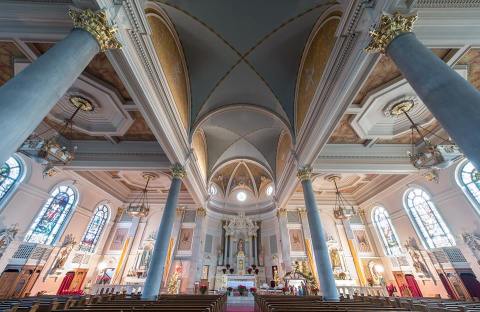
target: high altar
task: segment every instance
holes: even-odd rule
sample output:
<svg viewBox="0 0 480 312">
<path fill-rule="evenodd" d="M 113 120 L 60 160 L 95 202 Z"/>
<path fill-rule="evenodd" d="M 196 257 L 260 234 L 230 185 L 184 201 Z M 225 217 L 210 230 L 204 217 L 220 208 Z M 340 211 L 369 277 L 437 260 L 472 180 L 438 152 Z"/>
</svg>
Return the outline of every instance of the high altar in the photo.
<svg viewBox="0 0 480 312">
<path fill-rule="evenodd" d="M 259 227 L 257 222 L 245 216 L 245 213 L 242 212 L 235 216 L 224 222 L 223 230 L 225 235 L 222 261 L 223 267 L 219 266 L 217 270 L 215 288 L 220 289 L 230 287 L 235 288 L 239 285 L 243 285 L 248 288 L 257 286 L 265 280 L 265 272 L 259 260 L 258 253 L 258 235 Z M 251 272 L 247 272 L 250 268 Z"/>
</svg>

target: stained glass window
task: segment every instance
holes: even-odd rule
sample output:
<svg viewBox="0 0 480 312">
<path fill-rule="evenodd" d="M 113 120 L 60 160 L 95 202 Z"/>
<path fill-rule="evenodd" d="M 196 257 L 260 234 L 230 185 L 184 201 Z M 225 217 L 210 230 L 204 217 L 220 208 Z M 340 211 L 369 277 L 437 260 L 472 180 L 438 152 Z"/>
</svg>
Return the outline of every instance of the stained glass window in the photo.
<svg viewBox="0 0 480 312">
<path fill-rule="evenodd" d="M 458 181 L 462 189 L 466 195 L 473 202 L 476 209 L 480 214 L 480 176 L 477 176 L 478 172 L 472 163 L 468 161 L 461 163 L 459 167 L 458 174 Z"/>
<path fill-rule="evenodd" d="M 44 244 L 50 245 L 54 243 L 57 236 L 75 207 L 77 202 L 77 193 L 72 187 L 64 185 L 56 188 L 52 191 L 49 198 L 33 223 L 25 238 L 25 242 Z"/>
<path fill-rule="evenodd" d="M 430 195 L 420 188 L 410 188 L 405 195 L 405 207 L 413 224 L 428 248 L 450 247 L 455 245 L 455 241 L 444 221 L 431 199 Z"/>
<path fill-rule="evenodd" d="M 383 245 L 386 255 L 391 256 L 398 256 L 402 253 L 399 240 L 397 235 L 394 229 L 389 215 L 387 211 L 384 207 L 378 207 L 373 210 L 372 218 L 378 234 Z"/>
<path fill-rule="evenodd" d="M 0 171 L 0 201 L 4 199 L 9 192 L 12 191 L 15 184 L 19 183 L 23 172 L 23 168 L 20 161 L 16 156 L 12 156 L 1 166 Z"/>
<path fill-rule="evenodd" d="M 109 217 L 109 209 L 107 205 L 103 204 L 96 208 L 93 216 L 82 239 L 80 246 L 81 250 L 89 252 L 94 252 L 95 248 L 102 233 L 106 223 Z"/>
</svg>

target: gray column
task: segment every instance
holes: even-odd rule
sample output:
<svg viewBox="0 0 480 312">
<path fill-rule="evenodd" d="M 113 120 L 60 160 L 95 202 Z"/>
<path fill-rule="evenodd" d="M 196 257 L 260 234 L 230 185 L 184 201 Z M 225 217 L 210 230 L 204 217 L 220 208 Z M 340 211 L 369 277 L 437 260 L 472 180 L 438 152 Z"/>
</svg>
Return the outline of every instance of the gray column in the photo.
<svg viewBox="0 0 480 312">
<path fill-rule="evenodd" d="M 257 236 L 255 235 L 253 236 L 252 237 L 252 257 L 253 261 L 252 264 L 257 265 L 257 251 L 256 253 L 257 245 Z"/>
<path fill-rule="evenodd" d="M 480 92 L 473 87 L 470 83 L 459 75 L 449 66 L 429 49 L 422 44 L 411 31 L 417 16 L 404 16 L 397 14 L 392 16 L 384 15 L 376 31 L 372 32 L 372 40 L 366 51 L 384 53 L 389 56 L 423 102 L 433 115 L 461 149 L 468 159 L 473 162 L 476 167 L 480 169 L 480 137 L 478 133 L 478 125 L 480 121 Z"/>
<path fill-rule="evenodd" d="M 281 244 L 282 254 L 282 261 L 283 259 L 285 273 L 292 271 L 292 263 L 290 255 L 290 245 L 288 229 L 287 224 L 287 210 L 284 208 L 282 208 L 277 211 L 277 215 L 279 223 L 279 228 Z"/>
<path fill-rule="evenodd" d="M 177 204 L 182 181 L 186 173 L 183 167 L 179 165 L 175 165 L 172 169 L 172 176 L 173 176 L 166 203 L 157 234 L 156 240 L 152 255 L 147 277 L 143 288 L 142 299 L 156 299 L 159 293 L 165 268 L 165 262 L 167 255 L 170 238 L 174 221 Z"/>
<path fill-rule="evenodd" d="M 114 36 L 114 31 L 109 27 L 104 12 L 83 11 L 69 11 L 73 19 L 75 29 L 65 38 L 57 43 L 34 62 L 17 75 L 5 83 L 0 89 L 0 132 L 2 136 L 0 143 L 0 164 L 4 163 L 17 149 L 35 129 L 82 72 L 96 54 L 107 49 L 120 47 Z"/>
<path fill-rule="evenodd" d="M 325 300 L 334 301 L 338 301 L 339 297 L 334 278 L 324 231 L 315 199 L 311 178 L 312 171 L 311 167 L 304 167 L 303 169 L 299 170 L 298 175 L 302 185 L 307 213 L 308 220 L 312 242 L 313 249 L 320 285 L 320 290 L 322 293 Z"/>
<path fill-rule="evenodd" d="M 197 209 L 196 214 L 195 227 L 194 232 L 195 230 L 194 236 L 192 240 L 193 244 L 190 271 L 190 276 L 193 280 L 193 282 L 200 280 L 203 266 L 203 242 L 205 238 L 204 224 L 206 219 L 206 210 L 202 207 Z M 191 284 L 193 289 L 194 284 Z"/>
</svg>

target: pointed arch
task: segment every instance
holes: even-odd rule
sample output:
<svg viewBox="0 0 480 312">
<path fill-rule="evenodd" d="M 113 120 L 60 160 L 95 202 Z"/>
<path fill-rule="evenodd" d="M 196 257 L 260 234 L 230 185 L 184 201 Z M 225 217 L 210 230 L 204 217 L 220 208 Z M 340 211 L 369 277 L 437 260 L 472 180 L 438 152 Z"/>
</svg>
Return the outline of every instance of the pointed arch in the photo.
<svg viewBox="0 0 480 312">
<path fill-rule="evenodd" d="M 6 202 L 7 198 L 13 194 L 15 190 L 22 181 L 25 176 L 25 166 L 22 160 L 17 156 L 13 154 L 0 168 L 0 207 Z"/>
<path fill-rule="evenodd" d="M 467 160 L 465 160 L 458 165 L 456 172 L 456 179 L 457 183 L 474 207 L 476 212 L 480 214 L 480 181 L 477 170 L 471 162 Z"/>
</svg>

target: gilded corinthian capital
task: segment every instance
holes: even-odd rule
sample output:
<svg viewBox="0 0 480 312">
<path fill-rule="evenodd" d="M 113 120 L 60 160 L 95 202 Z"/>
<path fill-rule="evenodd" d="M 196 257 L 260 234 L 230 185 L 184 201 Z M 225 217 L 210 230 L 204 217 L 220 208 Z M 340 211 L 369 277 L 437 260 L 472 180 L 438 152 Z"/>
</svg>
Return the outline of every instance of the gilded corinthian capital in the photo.
<svg viewBox="0 0 480 312">
<path fill-rule="evenodd" d="M 117 39 L 115 35 L 117 30 L 116 27 L 109 25 L 106 14 L 104 10 L 97 11 L 93 11 L 89 9 L 83 10 L 74 10 L 70 9 L 68 13 L 73 20 L 74 28 L 79 28 L 84 30 L 90 33 L 97 41 L 100 47 L 100 51 L 104 52 L 105 51 L 111 49 L 117 49 L 121 47 L 121 45 Z"/>
<path fill-rule="evenodd" d="M 177 178 L 182 179 L 186 176 L 186 171 L 183 166 L 177 163 L 178 164 L 174 164 L 171 169 L 171 173 L 173 178 Z"/>
<path fill-rule="evenodd" d="M 417 15 L 405 16 L 398 13 L 393 14 L 395 15 L 382 15 L 380 22 L 375 28 L 370 30 L 369 32 L 371 39 L 370 44 L 364 49 L 368 52 L 376 53 L 379 52 L 383 54 L 386 54 L 386 49 L 391 42 L 395 38 L 402 33 L 411 32 L 414 24 L 417 19 Z"/>
<path fill-rule="evenodd" d="M 304 166 L 303 168 L 299 169 L 297 173 L 297 177 L 300 181 L 309 180 L 311 179 L 312 173 L 312 168 L 309 166 Z"/>
</svg>

